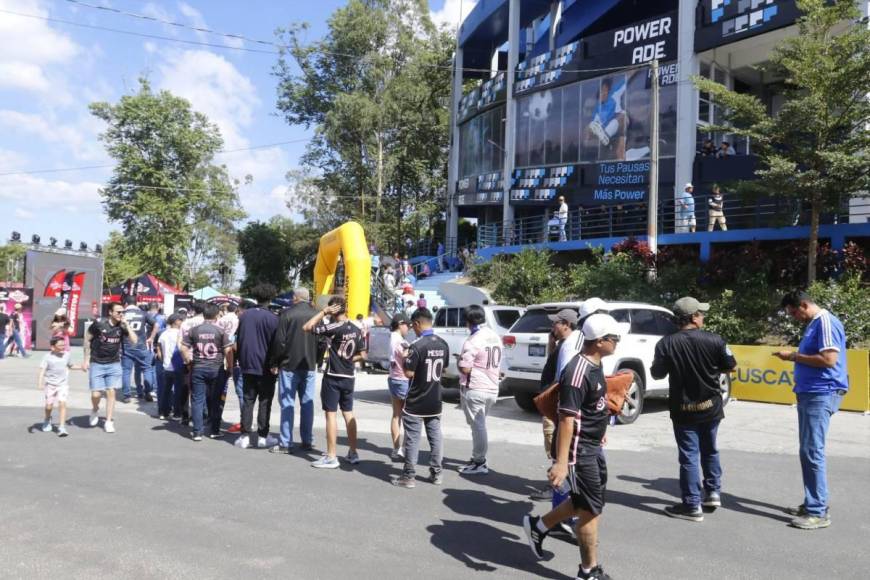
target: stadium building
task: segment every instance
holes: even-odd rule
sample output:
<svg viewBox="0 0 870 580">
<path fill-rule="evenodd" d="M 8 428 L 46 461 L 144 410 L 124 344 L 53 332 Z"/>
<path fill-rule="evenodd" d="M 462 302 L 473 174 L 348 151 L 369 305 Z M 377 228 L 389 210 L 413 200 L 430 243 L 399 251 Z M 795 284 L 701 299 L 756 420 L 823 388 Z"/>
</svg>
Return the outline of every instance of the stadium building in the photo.
<svg viewBox="0 0 870 580">
<path fill-rule="evenodd" d="M 797 33 L 798 10 L 794 0 L 479 0 L 460 26 L 455 57 L 448 201 L 448 241 L 455 240 L 459 218 L 476 219 L 481 254 L 516 250 L 529 244 L 546 242 L 555 250 L 576 250 L 594 246 L 608 247 L 630 235 L 645 236 L 648 227 L 653 114 L 652 61 L 658 62 L 658 244 L 697 244 L 704 259 L 715 244 L 745 241 L 799 239 L 809 236 L 809 209 L 786 197 L 745 202 L 726 188 L 731 181 L 752 179 L 757 163 L 752 142 L 727 135 L 704 134 L 703 127 L 720 121 L 721 107 L 707 94 L 698 92 L 690 79 L 694 74 L 709 78 L 734 90 L 759 96 L 773 114 L 782 106 L 782 81 L 759 69 L 779 41 Z M 850 238 L 870 238 L 870 200 L 853 198 L 832 214 L 823 216 L 820 235 L 837 248 Z M 727 231 L 708 232 L 709 202 L 714 184 L 722 184 Z M 675 203 L 689 182 L 694 185 L 694 221 Z M 558 198 L 564 197 L 569 209 L 568 221 L 558 221 Z"/>
</svg>

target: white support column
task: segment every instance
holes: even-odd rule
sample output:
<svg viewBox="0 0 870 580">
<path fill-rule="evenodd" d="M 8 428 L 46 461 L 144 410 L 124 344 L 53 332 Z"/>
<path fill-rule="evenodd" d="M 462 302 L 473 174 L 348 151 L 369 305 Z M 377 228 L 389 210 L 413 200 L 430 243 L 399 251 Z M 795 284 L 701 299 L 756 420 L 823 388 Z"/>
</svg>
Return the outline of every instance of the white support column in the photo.
<svg viewBox="0 0 870 580">
<path fill-rule="evenodd" d="M 693 166 L 696 150 L 696 128 L 698 112 L 698 92 L 691 81 L 690 77 L 699 73 L 699 62 L 694 50 L 695 20 L 695 9 L 697 2 L 693 0 L 679 0 L 678 55 L 679 70 L 677 92 L 677 120 L 675 186 L 671 195 L 675 197 L 677 193 L 682 191 L 684 184 L 692 180 Z"/>
<path fill-rule="evenodd" d="M 514 168 L 516 140 L 516 102 L 514 98 L 514 84 L 518 62 L 520 34 L 520 0 L 510 0 L 509 6 L 508 49 L 508 60 L 506 76 L 506 112 L 505 135 L 505 159 L 503 173 L 503 224 L 505 235 L 511 227 L 514 213 L 510 201 L 511 179 Z"/>
<path fill-rule="evenodd" d="M 549 51 L 555 51 L 555 44 L 558 31 L 558 26 L 561 20 L 562 10 L 562 0 L 556 0 L 551 4 L 550 15 L 549 46 Z"/>
<path fill-rule="evenodd" d="M 458 44 L 458 34 L 454 60 L 454 74 L 451 98 L 451 107 L 450 142 L 448 168 L 446 232 L 445 249 L 453 255 L 457 249 L 458 223 L 459 220 L 456 191 L 459 172 L 460 138 L 459 140 L 458 114 L 459 104 L 462 98 L 463 72 L 463 50 Z"/>
</svg>

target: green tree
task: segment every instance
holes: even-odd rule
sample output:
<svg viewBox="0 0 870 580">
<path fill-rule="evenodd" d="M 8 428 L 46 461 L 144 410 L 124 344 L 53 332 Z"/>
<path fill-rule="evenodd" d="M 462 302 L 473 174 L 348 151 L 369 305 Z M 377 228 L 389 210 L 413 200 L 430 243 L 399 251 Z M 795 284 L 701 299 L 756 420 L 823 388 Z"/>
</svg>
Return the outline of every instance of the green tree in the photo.
<svg viewBox="0 0 870 580">
<path fill-rule="evenodd" d="M 444 210 L 449 113 L 446 106 L 449 99 L 452 38 L 432 25 L 425 0 L 351 0 L 330 17 L 327 37 L 315 43 L 306 42 L 307 25 L 297 24 L 278 32 L 284 48 L 273 73 L 278 77 L 278 108 L 287 122 L 317 129 L 302 160 L 304 173 L 291 175 L 291 195 L 289 205 L 292 210 L 313 213 L 328 221 L 330 227 L 351 218 L 362 222 L 370 239 L 384 248 L 396 244 L 407 235 L 420 238 Z"/>
<path fill-rule="evenodd" d="M 123 234 L 117 231 L 111 231 L 108 238 L 103 245 L 104 271 L 104 287 L 107 289 L 143 272 L 142 266 L 139 261 L 137 252 L 130 248 Z"/>
<path fill-rule="evenodd" d="M 782 41 L 775 49 L 765 70 L 775 78 L 782 78 L 785 86 L 783 107 L 775 117 L 769 116 L 765 104 L 755 95 L 734 92 L 708 79 L 694 78 L 695 85 L 723 106 L 724 124 L 710 129 L 749 137 L 762 162 L 756 172 L 757 181 L 741 184 L 740 189 L 749 192 L 791 197 L 811 205 L 811 227 L 808 250 L 808 284 L 815 280 L 820 214 L 826 210 L 838 210 L 848 198 L 865 194 L 870 188 L 870 133 L 866 129 L 870 119 L 870 100 L 866 97 L 870 86 L 870 33 L 853 0 L 798 0 L 797 4 L 803 15 L 798 21 L 799 33 Z"/>
<path fill-rule="evenodd" d="M 206 269 L 213 268 L 224 259 L 231 259 L 227 234 L 235 229 L 234 223 L 244 216 L 239 204 L 236 184 L 231 180 L 225 167 L 213 164 L 214 156 L 224 145 L 219 130 L 206 116 L 193 110 L 189 102 L 166 91 L 153 93 L 147 79 L 140 79 L 139 92 L 122 97 L 118 103 L 95 102 L 90 105 L 91 113 L 107 123 L 107 129 L 100 136 L 109 154 L 117 162 L 113 175 L 101 193 L 108 219 L 121 225 L 124 244 L 116 247 L 136 254 L 135 262 L 140 269 L 182 286 L 190 284 Z"/>
<path fill-rule="evenodd" d="M 23 244 L 17 243 L 12 243 L 0 246 L 0 282 L 24 282 L 24 259 L 26 252 L 26 248 Z"/>
<path fill-rule="evenodd" d="M 286 217 L 274 216 L 267 222 L 252 221 L 238 233 L 238 245 L 245 267 L 245 277 L 241 286 L 243 290 L 251 287 L 260 282 L 268 282 L 280 289 L 288 288 L 291 283 L 291 277 L 300 278 L 308 276 L 313 270 L 319 239 L 319 233 L 310 225 L 296 223 Z"/>
</svg>

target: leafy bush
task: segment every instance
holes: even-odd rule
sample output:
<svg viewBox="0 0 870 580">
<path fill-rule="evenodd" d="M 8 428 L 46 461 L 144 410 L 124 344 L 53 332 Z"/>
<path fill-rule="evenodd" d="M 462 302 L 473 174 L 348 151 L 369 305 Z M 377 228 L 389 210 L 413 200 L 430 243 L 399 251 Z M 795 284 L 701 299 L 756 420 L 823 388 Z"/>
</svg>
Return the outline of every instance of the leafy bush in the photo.
<svg viewBox="0 0 870 580">
<path fill-rule="evenodd" d="M 730 288 L 725 288 L 718 292 L 708 292 L 705 298 L 711 302 L 711 309 L 705 319 L 705 325 L 710 331 L 718 333 L 728 342 L 734 344 L 756 344 L 763 337 L 769 334 L 774 321 L 771 316 L 775 311 L 774 300 L 764 272 L 756 271 L 744 271 L 729 284 Z"/>
<path fill-rule="evenodd" d="M 564 300 L 567 294 L 563 269 L 550 264 L 551 252 L 531 249 L 527 249 L 517 254 L 493 258 L 490 262 L 473 266 L 469 274 L 473 284 L 483 286 L 490 290 L 494 300 L 501 304 L 524 306 L 531 304 Z"/>
<path fill-rule="evenodd" d="M 593 296 L 608 300 L 648 301 L 655 297 L 655 289 L 646 283 L 646 267 L 641 259 L 629 252 L 616 253 L 606 257 L 601 251 L 596 251 L 591 262 L 579 263 L 570 268 L 568 273 L 570 294 L 578 299 L 583 300 Z"/>
<path fill-rule="evenodd" d="M 870 346 L 870 293 L 857 273 L 852 273 L 839 281 L 829 280 L 816 282 L 809 288 L 808 292 L 818 305 L 830 311 L 841 320 L 845 329 L 847 344 L 850 348 Z M 798 345 L 805 326 L 784 313 L 780 313 L 774 324 L 775 331 L 789 344 Z"/>
</svg>

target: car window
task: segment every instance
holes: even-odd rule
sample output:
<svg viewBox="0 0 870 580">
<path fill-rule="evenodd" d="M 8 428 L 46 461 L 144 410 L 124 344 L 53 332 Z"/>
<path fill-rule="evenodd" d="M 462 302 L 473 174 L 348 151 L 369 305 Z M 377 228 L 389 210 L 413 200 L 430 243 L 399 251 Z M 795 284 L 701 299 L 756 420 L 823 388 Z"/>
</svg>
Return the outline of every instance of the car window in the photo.
<svg viewBox="0 0 870 580">
<path fill-rule="evenodd" d="M 665 336 L 672 334 L 678 330 L 678 326 L 673 316 L 665 312 L 653 311 L 653 313 L 657 321 L 657 325 L 659 330 L 658 335 Z"/>
<path fill-rule="evenodd" d="M 434 327 L 445 327 L 446 316 L 448 308 L 442 308 L 437 311 L 435 316 L 434 323 L 433 322 Z"/>
<path fill-rule="evenodd" d="M 467 326 L 465 310 L 467 310 L 463 307 L 458 309 L 459 313 L 457 326 L 463 328 Z"/>
<path fill-rule="evenodd" d="M 520 312 L 516 310 L 494 310 L 493 313 L 496 323 L 501 327 L 508 329 L 520 318 Z"/>
<path fill-rule="evenodd" d="M 660 331 L 658 325 L 658 320 L 654 315 L 654 311 L 642 309 L 633 309 L 631 312 L 631 333 L 635 334 L 652 335 L 659 335 Z"/>
<path fill-rule="evenodd" d="M 630 322 L 629 310 L 625 309 L 618 309 L 620 310 L 615 310 L 608 312 L 617 322 L 622 323 L 626 323 Z"/>
<path fill-rule="evenodd" d="M 552 322 L 548 317 L 549 311 L 542 309 L 528 310 L 521 316 L 510 330 L 515 333 L 548 333 L 552 328 Z"/>
<path fill-rule="evenodd" d="M 458 308 L 448 308 L 447 310 L 446 327 L 450 328 L 458 326 Z"/>
</svg>

